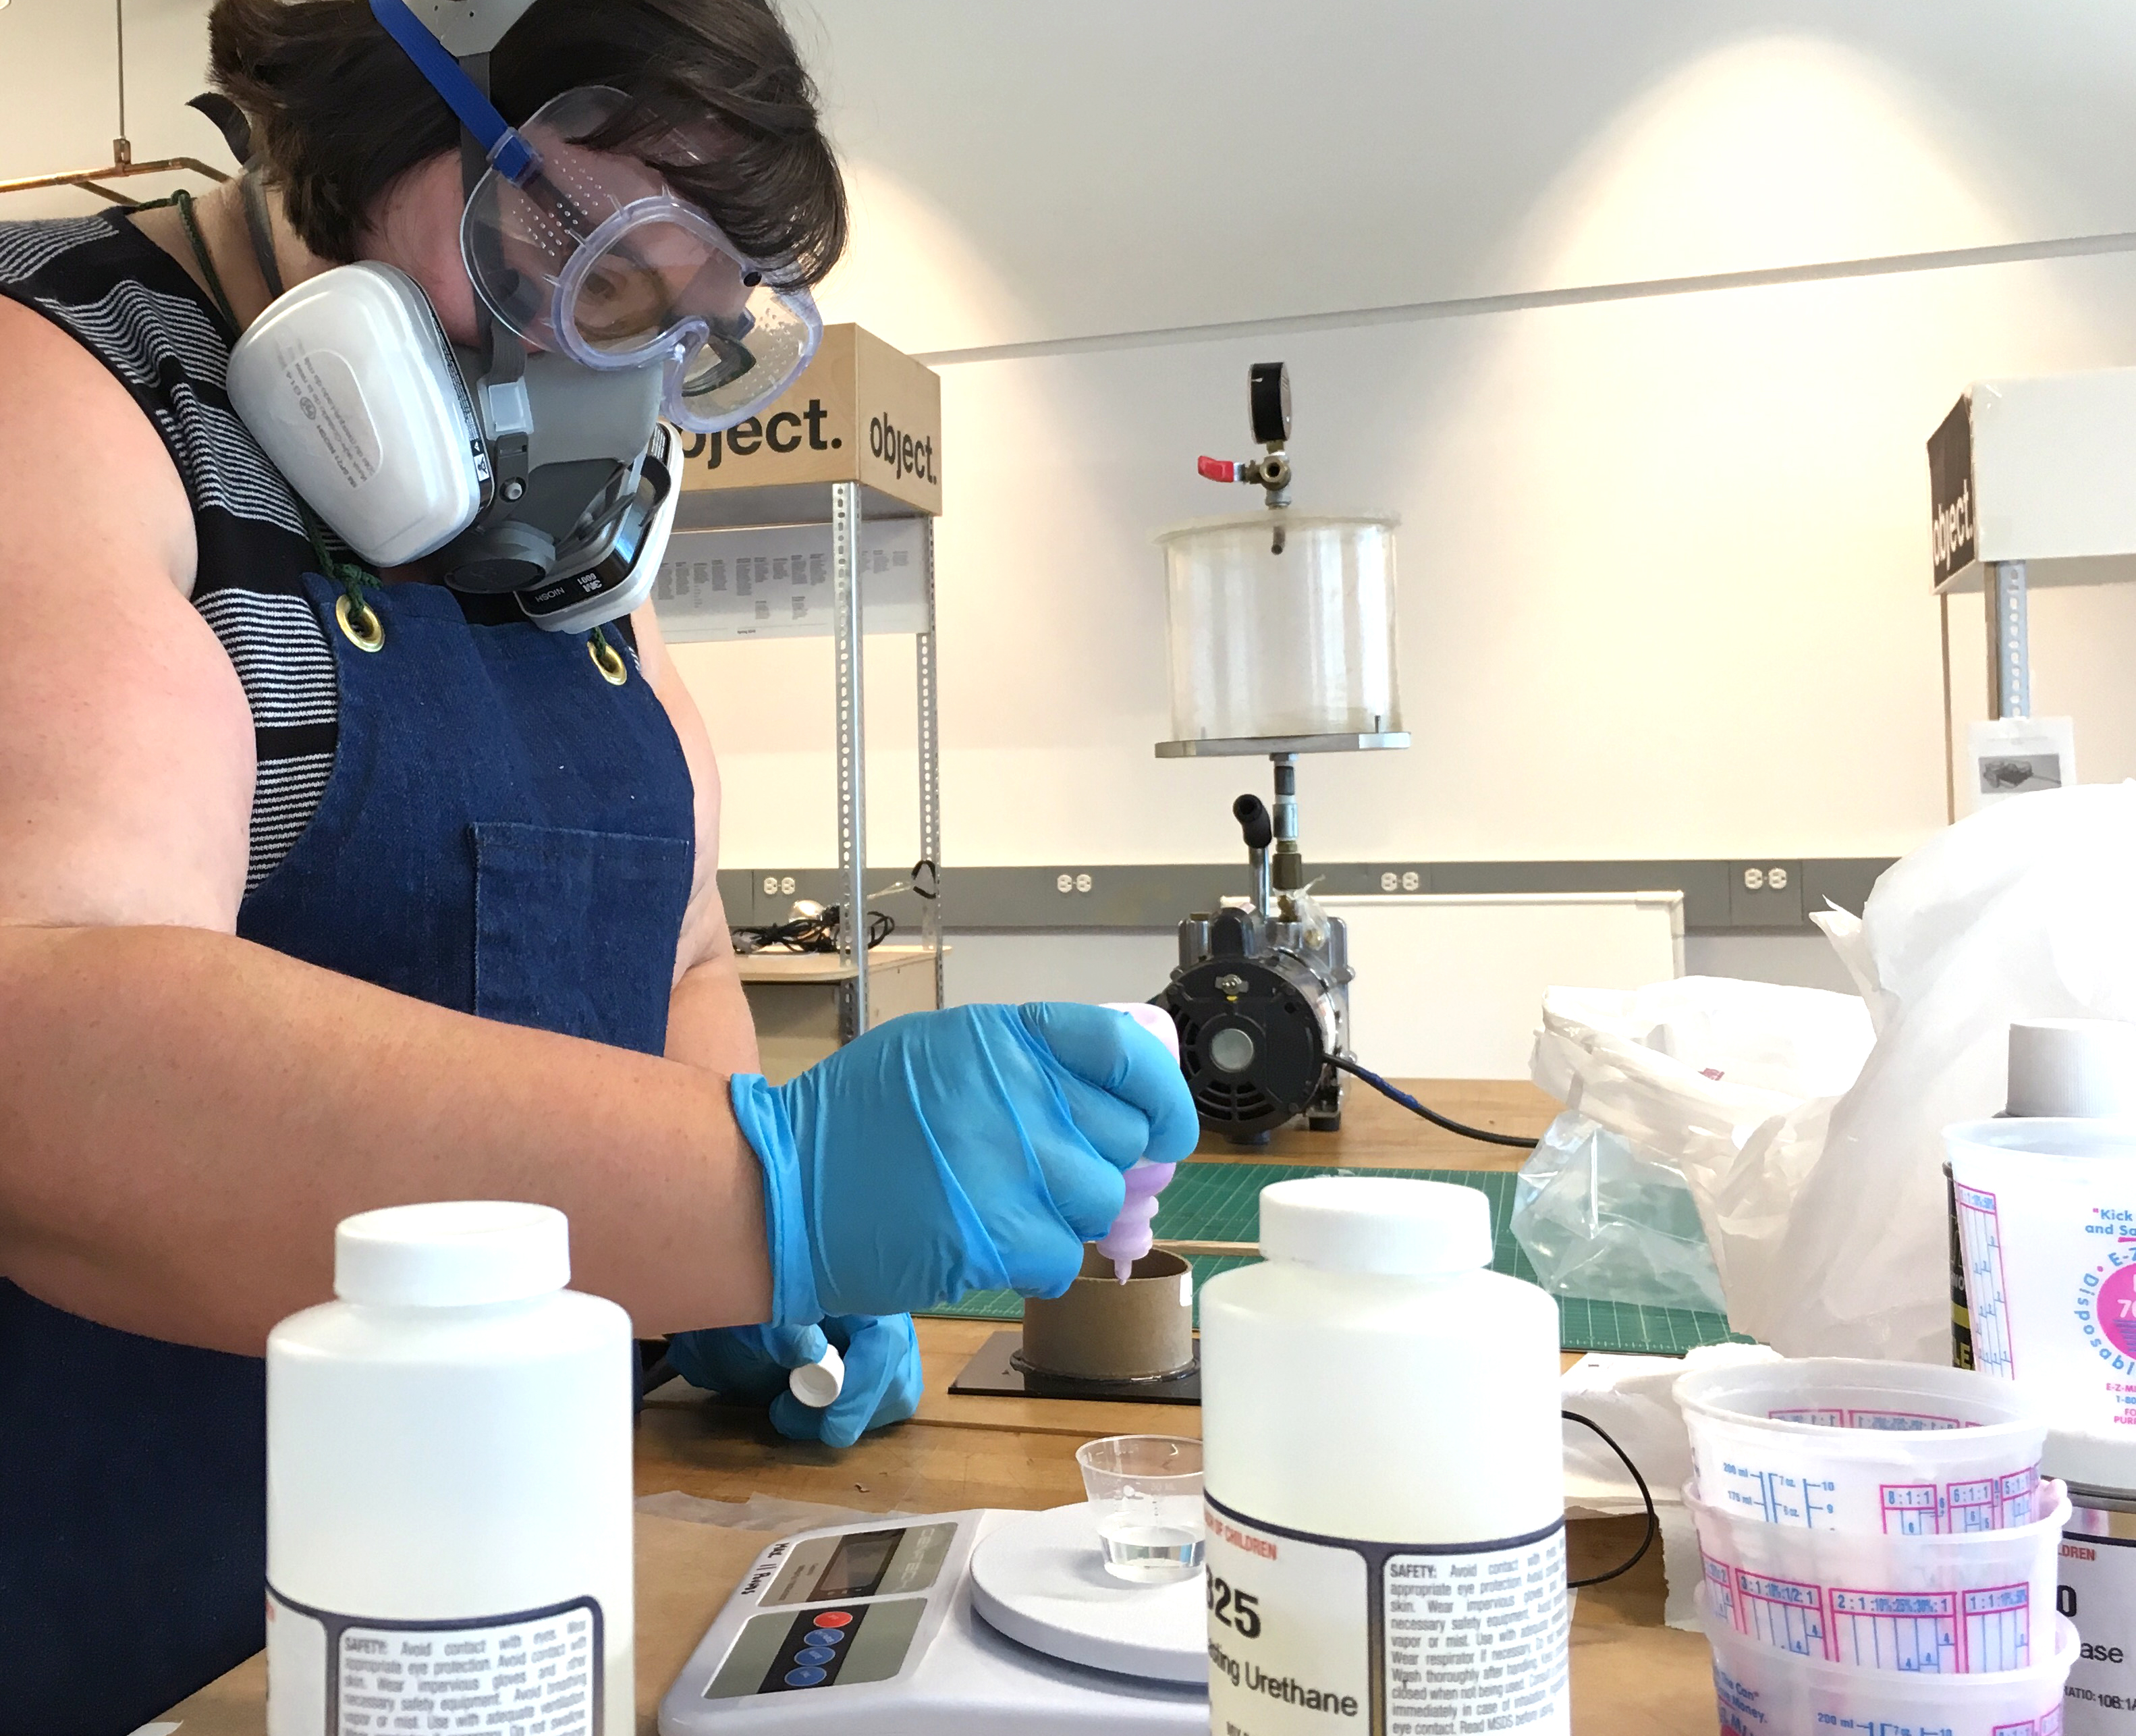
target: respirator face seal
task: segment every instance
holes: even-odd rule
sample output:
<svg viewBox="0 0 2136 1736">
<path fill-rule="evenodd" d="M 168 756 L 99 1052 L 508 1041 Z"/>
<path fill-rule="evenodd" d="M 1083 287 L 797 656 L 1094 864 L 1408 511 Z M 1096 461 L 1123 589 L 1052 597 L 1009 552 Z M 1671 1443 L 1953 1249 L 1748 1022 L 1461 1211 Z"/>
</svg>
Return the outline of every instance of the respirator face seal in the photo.
<svg viewBox="0 0 2136 1736">
<path fill-rule="evenodd" d="M 495 319 L 531 345 L 600 371 L 664 366 L 663 415 L 692 432 L 718 432 L 762 410 L 798 379 L 821 341 L 821 318 L 805 289 L 774 285 L 766 268 L 736 249 L 701 210 L 674 194 L 658 171 L 634 156 L 587 145 L 621 114 L 630 100 L 610 87 L 570 90 L 547 103 L 517 132 L 533 157 L 516 179 L 493 163 L 468 196 L 460 232 L 463 257 L 477 294 Z M 705 161 L 706 149 L 672 130 L 656 141 L 659 158 L 673 162 Z"/>
</svg>

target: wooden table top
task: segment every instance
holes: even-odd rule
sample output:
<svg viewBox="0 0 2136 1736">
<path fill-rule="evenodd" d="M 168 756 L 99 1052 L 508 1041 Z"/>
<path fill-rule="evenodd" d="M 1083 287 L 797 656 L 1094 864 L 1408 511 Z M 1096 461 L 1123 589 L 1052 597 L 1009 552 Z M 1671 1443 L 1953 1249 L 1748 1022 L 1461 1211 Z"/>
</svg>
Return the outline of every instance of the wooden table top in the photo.
<svg viewBox="0 0 2136 1736">
<path fill-rule="evenodd" d="M 1149 1431 L 1199 1434 L 1197 1408 L 951 1395 L 946 1387 L 999 1322 L 925 1319 L 917 1323 L 927 1388 L 915 1417 L 842 1452 L 783 1440 L 760 1412 L 721 1405 L 675 1383 L 653 1396 L 637 1426 L 636 1486 L 641 1496 L 671 1491 L 734 1503 L 759 1494 L 865 1511 L 938 1512 L 977 1507 L 1044 1508 L 1082 1499 L 1075 1449 L 1099 1435 Z M 1663 1627 L 1663 1566 L 1658 1547 L 1629 1575 L 1578 1593 L 1572 1635 L 1573 1729 L 1580 1736 L 1704 1736 L 1716 1721 L 1708 1651 L 1700 1636 Z M 638 1731 L 653 1736 L 658 1701 L 767 1535 L 643 1515 L 638 1515 Z M 1328 1135 L 1288 1131 L 1258 1150 L 1206 1141 L 1201 1155 L 1233 1160 L 1333 1163 L 1352 1166 L 1517 1168 L 1520 1152 L 1461 1141 L 1353 1084 L 1342 1132 Z M 1558 1106 L 1522 1082 L 1402 1082 L 1429 1106 L 1471 1124 L 1522 1135 L 1540 1132 Z M 182 1736 L 258 1736 L 264 1728 L 264 1661 L 256 1657 L 167 1714 L 183 1722 Z M 1608 1567 L 1636 1546 L 1639 1520 L 1575 1521 L 1568 1529 L 1575 1576 Z"/>
<path fill-rule="evenodd" d="M 745 984 L 835 984 L 852 980 L 857 973 L 853 965 L 841 965 L 835 953 L 808 953 L 774 949 L 737 956 L 739 979 Z M 901 970 L 933 960 L 933 950 L 925 946 L 885 944 L 870 950 L 869 959 L 871 971 Z M 945 957 L 951 950 L 946 946 L 942 949 Z"/>
</svg>

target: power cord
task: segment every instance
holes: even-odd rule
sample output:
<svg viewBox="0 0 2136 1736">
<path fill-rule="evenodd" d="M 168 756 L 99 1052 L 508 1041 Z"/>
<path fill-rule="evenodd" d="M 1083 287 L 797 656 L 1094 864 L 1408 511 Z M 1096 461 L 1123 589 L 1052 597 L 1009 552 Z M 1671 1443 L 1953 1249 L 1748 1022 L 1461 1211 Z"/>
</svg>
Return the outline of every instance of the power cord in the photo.
<svg viewBox="0 0 2136 1736">
<path fill-rule="evenodd" d="M 1569 1588 L 1575 1589 L 1603 1583 L 1628 1573 L 1643 1559 L 1659 1533 L 1658 1516 L 1648 1484 L 1629 1455 L 1605 1430 L 1586 1417 L 1568 1411 L 1561 1411 L 1562 1419 L 1582 1424 L 1599 1437 L 1615 1454 L 1631 1475 L 1641 1495 L 1645 1509 L 1647 1526 L 1638 1549 L 1623 1563 L 1608 1572 L 1567 1582 Z"/>
<path fill-rule="evenodd" d="M 778 924 L 734 927 L 730 931 L 737 953 L 746 956 L 774 949 L 800 953 L 828 954 L 837 951 L 841 907 L 829 905 Z M 883 943 L 896 931 L 894 919 L 885 911 L 867 912 L 866 944 L 870 950 Z"/>
<path fill-rule="evenodd" d="M 1350 1074 L 1434 1125 L 1460 1136 L 1489 1144 L 1524 1150 L 1534 1150 L 1539 1142 L 1534 1138 L 1502 1134 L 1472 1127 L 1436 1112 L 1380 1076 L 1346 1057 L 1331 1057 L 1331 1065 Z"/>
<path fill-rule="evenodd" d="M 840 906 L 818 907 L 797 902 L 787 921 L 767 925 L 733 926 L 730 931 L 737 954 L 746 956 L 772 948 L 803 953 L 830 953 L 837 951 Z M 939 868 L 932 859 L 922 858 L 911 869 L 908 878 L 867 895 L 869 902 L 908 891 L 922 900 L 934 901 L 939 897 Z M 871 911 L 867 913 L 866 946 L 871 950 L 896 933 L 896 921 L 886 912 Z"/>
</svg>

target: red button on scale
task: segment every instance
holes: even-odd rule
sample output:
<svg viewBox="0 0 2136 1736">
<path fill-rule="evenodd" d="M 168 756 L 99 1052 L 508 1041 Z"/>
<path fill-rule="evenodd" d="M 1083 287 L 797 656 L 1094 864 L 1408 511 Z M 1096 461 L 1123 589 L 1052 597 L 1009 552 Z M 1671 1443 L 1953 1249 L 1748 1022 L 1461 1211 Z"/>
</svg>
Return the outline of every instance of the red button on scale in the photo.
<svg viewBox="0 0 2136 1736">
<path fill-rule="evenodd" d="M 812 1618 L 814 1626 L 827 1628 L 841 1628 L 851 1624 L 855 1618 L 851 1612 L 843 1611 L 832 1611 L 815 1614 Z"/>
</svg>

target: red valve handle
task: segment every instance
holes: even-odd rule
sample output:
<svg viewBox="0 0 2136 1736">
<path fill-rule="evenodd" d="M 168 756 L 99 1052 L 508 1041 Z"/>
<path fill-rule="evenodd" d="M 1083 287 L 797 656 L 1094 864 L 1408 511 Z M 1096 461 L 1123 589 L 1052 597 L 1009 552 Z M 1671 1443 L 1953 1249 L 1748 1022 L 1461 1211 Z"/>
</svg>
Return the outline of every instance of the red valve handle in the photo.
<svg viewBox="0 0 2136 1736">
<path fill-rule="evenodd" d="M 1197 470 L 1202 477 L 1216 482 L 1232 483 L 1237 479 L 1237 463 L 1232 461 L 1204 456 L 1197 460 Z"/>
</svg>

